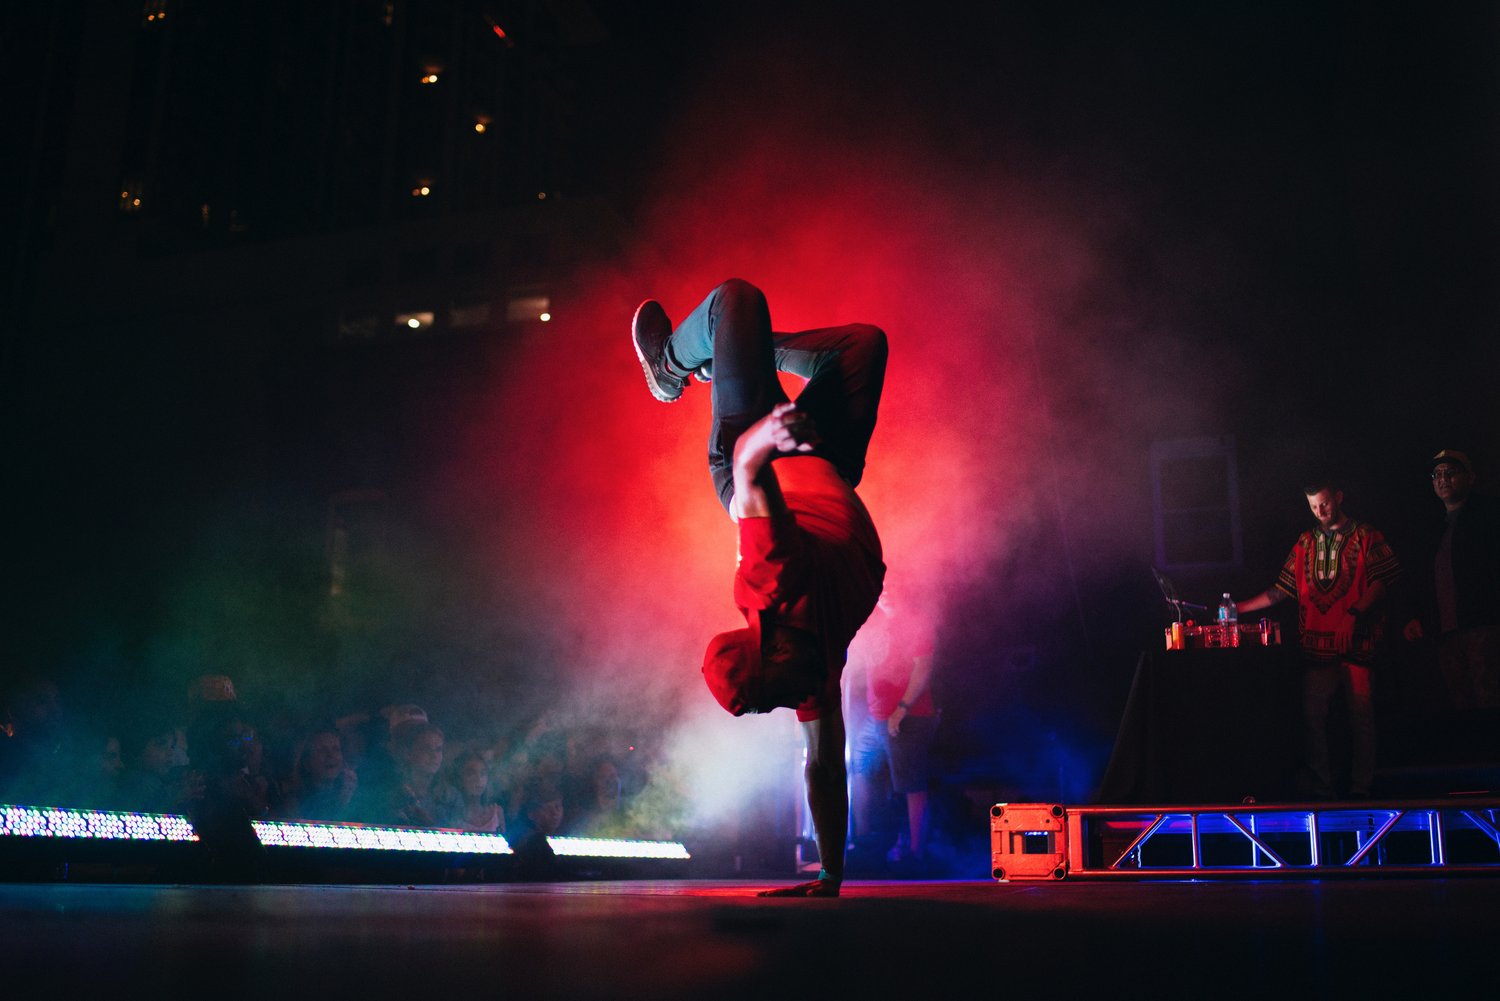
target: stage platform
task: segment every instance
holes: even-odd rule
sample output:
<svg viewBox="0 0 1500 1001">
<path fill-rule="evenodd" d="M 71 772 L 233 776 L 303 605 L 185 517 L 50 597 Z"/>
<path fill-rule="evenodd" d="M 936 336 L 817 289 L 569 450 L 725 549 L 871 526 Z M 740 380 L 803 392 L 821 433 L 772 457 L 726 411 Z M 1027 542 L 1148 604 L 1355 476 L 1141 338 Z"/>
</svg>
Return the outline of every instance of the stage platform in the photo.
<svg viewBox="0 0 1500 1001">
<path fill-rule="evenodd" d="M 0 952 L 8 995 L 18 997 L 352 998 L 885 998 L 1014 997 L 1020 988 L 1071 997 L 1084 988 L 1108 997 L 1393 997 L 1482 985 L 1493 979 L 1493 917 L 1500 902 L 1500 879 L 1485 874 L 1354 880 L 1079 882 L 851 882 L 838 900 L 759 899 L 768 881 L 691 880 L 435 885 L 195 885 L 0 883 Z"/>
</svg>

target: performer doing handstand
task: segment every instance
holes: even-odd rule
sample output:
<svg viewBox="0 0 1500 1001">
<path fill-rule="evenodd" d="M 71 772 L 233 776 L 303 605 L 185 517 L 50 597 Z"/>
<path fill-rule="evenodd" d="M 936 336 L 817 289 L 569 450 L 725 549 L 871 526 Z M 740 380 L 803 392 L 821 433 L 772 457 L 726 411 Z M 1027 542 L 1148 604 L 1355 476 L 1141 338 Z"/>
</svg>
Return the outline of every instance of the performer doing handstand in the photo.
<svg viewBox="0 0 1500 1001">
<path fill-rule="evenodd" d="M 648 299 L 635 311 L 632 336 L 652 394 L 666 403 L 679 399 L 691 374 L 711 383 L 712 407 L 708 465 L 721 501 L 738 528 L 739 556 L 732 592 L 749 625 L 711 639 L 702 668 L 709 688 L 724 708 L 735 715 L 787 707 L 795 710 L 806 741 L 805 783 L 821 862 L 819 878 L 806 884 L 763 892 L 763 896 L 838 897 L 843 876 L 848 800 L 840 679 L 850 641 L 877 603 L 885 572 L 879 536 L 854 488 L 860 481 L 882 391 L 887 353 L 885 333 L 866 324 L 773 334 L 764 293 L 744 280 L 732 279 L 719 286 L 674 330 L 661 304 Z M 807 379 L 795 403 L 789 401 L 776 375 L 779 369 Z"/>
</svg>

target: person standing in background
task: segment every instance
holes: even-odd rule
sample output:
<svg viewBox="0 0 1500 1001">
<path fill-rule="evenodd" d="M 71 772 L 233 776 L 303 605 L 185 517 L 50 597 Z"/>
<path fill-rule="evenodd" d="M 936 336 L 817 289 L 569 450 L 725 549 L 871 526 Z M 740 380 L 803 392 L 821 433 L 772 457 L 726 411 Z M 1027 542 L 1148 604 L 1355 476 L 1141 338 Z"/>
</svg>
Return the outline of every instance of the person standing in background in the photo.
<svg viewBox="0 0 1500 1001">
<path fill-rule="evenodd" d="M 1500 742 L 1500 732 L 1475 716 L 1500 711 L 1500 501 L 1475 492 L 1476 478 L 1473 465 L 1466 453 L 1446 448 L 1431 458 L 1432 489 L 1444 508 L 1442 520 L 1433 520 L 1417 590 L 1418 612 L 1407 621 L 1402 632 L 1407 640 L 1435 639 L 1441 684 L 1440 704 L 1449 726 L 1456 726 L 1479 742 L 1474 749 L 1493 757 Z"/>
<path fill-rule="evenodd" d="M 876 817 L 888 777 L 890 794 L 900 798 L 906 827 L 886 857 L 899 873 L 924 874 L 930 863 L 928 853 L 930 754 L 939 719 L 932 692 L 933 660 L 933 635 L 926 618 L 903 606 L 888 581 L 875 611 L 858 638 L 865 665 L 864 675 L 867 712 L 858 732 L 854 753 L 856 830 L 862 838 L 879 828 Z"/>
</svg>

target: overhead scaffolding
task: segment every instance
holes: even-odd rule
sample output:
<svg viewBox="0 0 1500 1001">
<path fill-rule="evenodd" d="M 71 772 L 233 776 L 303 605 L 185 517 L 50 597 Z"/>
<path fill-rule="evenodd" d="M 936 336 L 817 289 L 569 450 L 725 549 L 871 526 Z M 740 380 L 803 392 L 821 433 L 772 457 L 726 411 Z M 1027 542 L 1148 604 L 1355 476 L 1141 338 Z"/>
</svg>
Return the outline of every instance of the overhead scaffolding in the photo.
<svg viewBox="0 0 1500 1001">
<path fill-rule="evenodd" d="M 997 804 L 991 808 L 992 873 L 996 880 L 1124 879 L 1236 877 L 1277 878 L 1370 877 L 1421 874 L 1500 873 L 1500 800 L 1447 800 L 1439 803 L 1425 802 L 1123 806 L 1066 806 L 1058 804 Z"/>
</svg>

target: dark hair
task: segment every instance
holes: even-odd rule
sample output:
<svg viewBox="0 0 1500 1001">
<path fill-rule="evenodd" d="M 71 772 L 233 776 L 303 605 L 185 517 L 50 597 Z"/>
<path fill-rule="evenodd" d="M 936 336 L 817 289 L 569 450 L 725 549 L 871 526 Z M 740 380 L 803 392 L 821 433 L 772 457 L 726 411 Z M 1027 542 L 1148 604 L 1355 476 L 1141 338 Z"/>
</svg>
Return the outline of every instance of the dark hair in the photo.
<svg viewBox="0 0 1500 1001">
<path fill-rule="evenodd" d="M 454 759 L 451 766 L 455 780 L 460 779 L 468 761 L 477 760 L 484 764 L 487 771 L 491 770 L 489 761 L 476 750 L 470 749 L 462 752 Z"/>
<path fill-rule="evenodd" d="M 1330 476 L 1323 476 L 1309 481 L 1303 489 L 1304 494 L 1309 497 L 1325 491 L 1336 493 L 1342 492 L 1342 485 L 1338 480 Z"/>
<path fill-rule="evenodd" d="M 122 759 L 128 764 L 134 764 L 138 762 L 147 744 L 161 737 L 175 738 L 177 726 L 172 723 L 169 718 L 157 716 L 148 716 L 141 719 L 128 720 L 119 727 L 119 738 L 121 743 Z"/>
<path fill-rule="evenodd" d="M 292 771 L 296 779 L 300 781 L 304 777 L 309 751 L 314 739 L 324 734 L 333 735 L 338 742 L 341 754 L 343 753 L 344 743 L 343 736 L 333 723 L 318 723 L 306 729 L 293 751 Z"/>
</svg>

